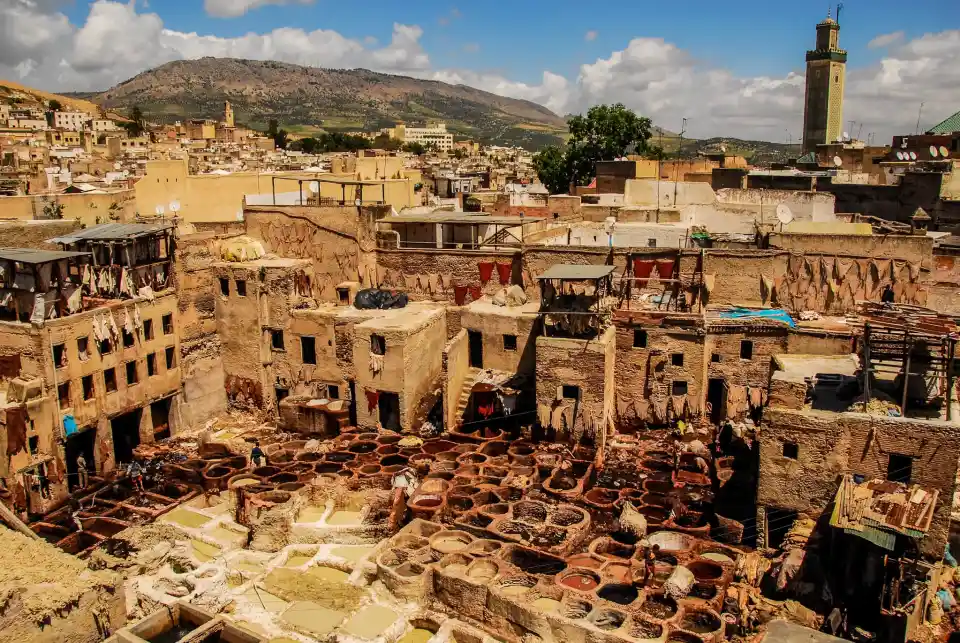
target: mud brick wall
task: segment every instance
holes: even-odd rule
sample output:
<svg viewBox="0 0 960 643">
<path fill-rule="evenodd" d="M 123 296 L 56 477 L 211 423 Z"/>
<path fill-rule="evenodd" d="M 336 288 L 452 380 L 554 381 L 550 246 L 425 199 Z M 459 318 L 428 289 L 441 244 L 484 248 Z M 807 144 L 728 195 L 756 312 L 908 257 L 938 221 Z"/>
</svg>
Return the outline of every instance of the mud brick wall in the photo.
<svg viewBox="0 0 960 643">
<path fill-rule="evenodd" d="M 811 234 L 780 232 L 774 232 L 769 235 L 769 246 L 773 248 L 814 255 L 881 258 L 904 260 L 911 263 L 919 261 L 923 270 L 930 270 L 932 266 L 933 239 L 924 235 L 889 235 Z"/>
<path fill-rule="evenodd" d="M 736 250 L 708 250 L 705 254 L 704 273 L 715 275 L 715 287 L 709 298 L 709 304 L 748 304 L 759 305 L 761 301 L 761 275 L 771 278 L 784 274 L 787 270 L 787 253 L 781 252 Z"/>
<path fill-rule="evenodd" d="M 451 304 L 455 302 L 453 285 L 481 286 L 483 294 L 492 295 L 504 287 L 499 283 L 498 270 L 494 269 L 491 280 L 485 284 L 481 283 L 479 263 L 512 263 L 511 283 L 521 283 L 520 262 L 519 253 L 513 252 L 394 250 L 378 249 L 377 253 L 378 273 L 383 288 L 405 292 L 412 301 L 443 301 Z M 440 283 L 438 292 L 433 292 L 429 285 L 430 275 L 436 275 Z M 408 288 L 404 276 L 418 278 L 415 288 Z M 449 289 L 443 284 L 444 278 L 450 283 Z"/>
<path fill-rule="evenodd" d="M 787 352 L 788 338 L 788 329 L 709 329 L 706 341 L 707 378 L 724 378 L 728 385 L 759 387 L 766 389 L 769 381 L 771 369 L 771 359 L 774 354 Z M 751 341 L 753 346 L 751 359 L 740 358 L 742 341 Z M 719 362 L 713 361 L 713 354 L 719 355 Z"/>
<path fill-rule="evenodd" d="M 15 248 L 32 248 L 48 250 L 58 249 L 57 245 L 45 243 L 47 239 L 64 236 L 80 228 L 80 223 L 75 219 L 71 218 L 62 220 L 50 221 L 31 220 L 25 221 L 3 221 L 0 225 L 0 247 Z"/>
<path fill-rule="evenodd" d="M 321 398 L 328 396 L 328 384 L 338 386 L 340 397 L 344 398 L 347 385 L 337 362 L 333 313 L 310 310 L 291 310 L 289 313 L 285 339 L 286 351 L 273 353 L 272 369 L 278 382 L 289 388 L 291 395 Z M 303 337 L 313 338 L 314 348 L 313 353 L 315 363 L 304 362 Z"/>
<path fill-rule="evenodd" d="M 617 399 L 626 402 L 643 399 L 661 399 L 671 394 L 673 381 L 686 381 L 688 386 L 688 397 L 703 400 L 705 396 L 705 368 L 703 336 L 695 330 L 675 329 L 665 329 L 658 326 L 635 324 L 618 321 L 616 325 L 617 363 L 615 378 Z M 646 347 L 634 346 L 637 331 L 646 333 Z M 674 366 L 672 357 L 675 353 L 682 356 L 682 364 Z"/>
</svg>

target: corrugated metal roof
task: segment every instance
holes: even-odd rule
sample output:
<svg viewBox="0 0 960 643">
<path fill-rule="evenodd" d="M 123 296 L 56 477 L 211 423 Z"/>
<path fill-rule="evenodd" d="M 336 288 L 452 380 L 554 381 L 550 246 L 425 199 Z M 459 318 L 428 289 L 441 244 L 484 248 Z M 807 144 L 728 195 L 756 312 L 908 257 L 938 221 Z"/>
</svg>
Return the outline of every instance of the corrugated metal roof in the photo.
<svg viewBox="0 0 960 643">
<path fill-rule="evenodd" d="M 82 256 L 88 256 L 92 253 L 86 252 L 58 251 L 51 251 L 34 249 L 16 248 L 0 248 L 0 260 L 15 261 L 27 264 L 39 264 Z"/>
<path fill-rule="evenodd" d="M 425 214 L 402 214 L 386 217 L 377 221 L 378 223 L 397 224 L 467 224 L 490 225 L 518 225 L 542 221 L 545 217 L 499 215 L 475 214 L 460 212 L 436 212 Z"/>
<path fill-rule="evenodd" d="M 541 280 L 549 280 L 553 279 L 562 280 L 577 280 L 600 279 L 608 276 L 615 271 L 615 267 L 610 265 L 585 265 L 557 264 L 552 266 L 544 273 L 537 278 Z"/>
<path fill-rule="evenodd" d="M 834 509 L 830 519 L 830 525 L 862 537 L 882 547 L 892 550 L 894 542 L 893 533 L 915 538 L 921 538 L 929 530 L 939 493 L 937 489 L 926 489 L 918 485 L 910 485 L 879 479 L 857 483 L 848 473 L 843 479 L 835 497 Z"/>
<path fill-rule="evenodd" d="M 82 240 L 108 240 L 131 239 L 168 230 L 175 226 L 172 222 L 150 224 L 132 223 L 107 223 L 76 231 L 67 235 L 47 240 L 50 243 L 72 244 Z"/>
<path fill-rule="evenodd" d="M 960 131 L 960 111 L 958 111 L 928 130 L 927 134 L 949 134 Z"/>
</svg>

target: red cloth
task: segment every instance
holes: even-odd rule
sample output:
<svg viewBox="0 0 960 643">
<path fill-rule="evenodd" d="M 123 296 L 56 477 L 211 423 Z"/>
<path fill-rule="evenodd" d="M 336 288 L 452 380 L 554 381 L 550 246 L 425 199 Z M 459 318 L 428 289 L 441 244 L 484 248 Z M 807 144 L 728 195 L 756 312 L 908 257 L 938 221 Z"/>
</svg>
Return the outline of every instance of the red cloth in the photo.
<svg viewBox="0 0 960 643">
<path fill-rule="evenodd" d="M 465 286 L 453 285 L 454 292 L 454 296 L 456 305 L 461 306 L 465 304 L 468 288 L 469 287 Z"/>
<path fill-rule="evenodd" d="M 634 276 L 641 281 L 638 282 L 641 287 L 646 285 L 647 281 L 651 274 L 655 264 L 655 261 L 651 260 L 635 260 L 633 264 Z"/>
<path fill-rule="evenodd" d="M 26 409 L 22 406 L 17 406 L 6 409 L 7 451 L 7 455 L 11 456 L 26 448 L 27 444 L 26 425 Z"/>
<path fill-rule="evenodd" d="M 512 264 L 497 263 L 496 266 L 499 277 L 500 285 L 506 285 L 510 283 L 512 271 Z"/>
<path fill-rule="evenodd" d="M 473 301 L 476 301 L 480 299 L 482 295 L 482 291 L 480 286 L 470 286 L 469 291 Z"/>
<path fill-rule="evenodd" d="M 379 392 L 374 390 L 369 390 L 368 388 L 365 392 L 368 404 L 368 412 L 371 412 L 377 407 L 379 398 Z"/>
<path fill-rule="evenodd" d="M 480 262 L 478 265 L 479 269 L 480 277 L 481 284 L 485 284 L 491 280 L 492 275 L 494 267 L 494 262 Z"/>
<path fill-rule="evenodd" d="M 495 408 L 494 403 L 490 402 L 489 404 L 479 406 L 477 409 L 478 413 L 485 419 L 489 418 L 494 412 Z"/>
<path fill-rule="evenodd" d="M 675 260 L 667 260 L 665 261 L 657 261 L 656 266 L 658 274 L 661 279 L 670 279 L 673 275 Z"/>
</svg>

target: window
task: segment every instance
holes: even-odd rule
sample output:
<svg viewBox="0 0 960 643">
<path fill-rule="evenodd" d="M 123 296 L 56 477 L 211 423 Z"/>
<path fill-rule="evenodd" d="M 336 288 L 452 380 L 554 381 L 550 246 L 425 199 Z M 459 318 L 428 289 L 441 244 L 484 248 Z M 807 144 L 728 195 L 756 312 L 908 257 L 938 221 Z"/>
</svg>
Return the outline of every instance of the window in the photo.
<svg viewBox="0 0 960 643">
<path fill-rule="evenodd" d="M 147 372 L 149 378 L 157 374 L 156 357 L 156 353 L 149 353 L 146 358 L 147 368 Z"/>
<path fill-rule="evenodd" d="M 680 380 L 676 380 L 672 382 L 671 395 L 686 395 L 688 392 L 688 382 Z"/>
<path fill-rule="evenodd" d="M 143 325 L 143 331 L 144 341 L 148 341 L 154 339 L 153 320 L 144 320 Z"/>
<path fill-rule="evenodd" d="M 913 457 L 901 454 L 891 453 L 889 456 L 887 473 L 886 478 L 890 481 L 910 484 L 912 472 L 912 465 Z"/>
<path fill-rule="evenodd" d="M 345 288 L 337 288 L 338 301 L 342 304 L 349 304 L 349 289 Z"/>
<path fill-rule="evenodd" d="M 135 341 L 134 334 L 130 333 L 124 329 L 121 331 L 122 337 L 123 348 L 128 348 L 134 346 Z"/>
<path fill-rule="evenodd" d="M 229 296 L 229 279 L 221 277 L 219 280 L 220 291 L 222 296 Z"/>
<path fill-rule="evenodd" d="M 385 339 L 382 335 L 375 334 L 371 334 L 370 338 L 371 344 L 371 353 L 377 355 L 385 355 L 386 346 Z"/>
<path fill-rule="evenodd" d="M 782 453 L 783 457 L 795 460 L 798 459 L 799 451 L 799 447 L 797 443 L 788 442 L 784 442 L 782 446 Z"/>
<path fill-rule="evenodd" d="M 162 315 L 162 322 L 163 332 L 165 335 L 173 333 L 173 313 Z"/>
<path fill-rule="evenodd" d="M 681 353 L 672 353 L 671 356 L 671 362 L 672 366 L 682 367 L 684 363 L 684 355 Z"/>
<path fill-rule="evenodd" d="M 101 355 L 105 355 L 111 353 L 113 349 L 112 342 L 109 338 L 106 338 L 99 342 L 98 349 Z"/>
<path fill-rule="evenodd" d="M 173 370 L 176 366 L 175 351 L 175 347 L 170 346 L 165 348 L 165 361 L 167 370 Z"/>
<path fill-rule="evenodd" d="M 633 347 L 638 348 L 647 348 L 647 331 L 639 329 L 634 329 Z"/>
<path fill-rule="evenodd" d="M 70 406 L 70 382 L 68 381 L 60 384 L 57 387 L 60 406 Z"/>
<path fill-rule="evenodd" d="M 283 351 L 285 347 L 283 331 L 276 329 L 270 329 L 271 337 L 271 343 L 273 350 Z"/>
<path fill-rule="evenodd" d="M 315 337 L 302 336 L 300 339 L 301 343 L 301 359 L 304 364 L 316 364 L 317 362 L 315 343 Z"/>
<path fill-rule="evenodd" d="M 504 334 L 503 337 L 503 346 L 505 351 L 517 351 L 517 335 L 508 335 Z"/>
<path fill-rule="evenodd" d="M 339 399 L 340 395 L 339 386 L 335 385 L 328 385 L 327 390 L 328 388 L 328 398 L 333 399 Z"/>
<path fill-rule="evenodd" d="M 746 360 L 752 360 L 753 352 L 753 342 L 749 340 L 742 340 L 740 343 L 740 358 Z"/>
<path fill-rule="evenodd" d="M 648 238 L 647 242 L 647 246 L 653 248 L 653 247 L 657 247 L 657 240 L 654 238 Z"/>
<path fill-rule="evenodd" d="M 134 385 L 138 383 L 138 379 L 137 364 L 134 360 L 125 364 L 126 372 L 126 381 L 128 385 Z"/>
<path fill-rule="evenodd" d="M 104 383 L 106 392 L 117 392 L 117 386 L 115 368 L 104 369 Z"/>
<path fill-rule="evenodd" d="M 66 365 L 66 357 L 65 344 L 60 343 L 53 346 L 53 360 L 56 368 L 62 367 Z"/>
<path fill-rule="evenodd" d="M 236 287 L 237 295 L 241 297 L 246 297 L 246 280 L 236 280 Z"/>
<path fill-rule="evenodd" d="M 721 361 L 721 355 L 718 353 L 712 353 L 711 356 L 711 362 L 714 363 L 720 363 Z"/>
<path fill-rule="evenodd" d="M 89 356 L 89 338 L 86 336 L 77 339 L 77 347 L 79 356 L 83 359 Z"/>
<path fill-rule="evenodd" d="M 580 387 L 575 385 L 563 385 L 561 392 L 562 398 L 567 399 L 571 399 L 578 400 L 580 397 Z"/>
<path fill-rule="evenodd" d="M 94 388 L 94 383 L 92 375 L 82 376 L 82 386 L 83 400 L 88 400 L 93 399 L 95 393 Z"/>
</svg>

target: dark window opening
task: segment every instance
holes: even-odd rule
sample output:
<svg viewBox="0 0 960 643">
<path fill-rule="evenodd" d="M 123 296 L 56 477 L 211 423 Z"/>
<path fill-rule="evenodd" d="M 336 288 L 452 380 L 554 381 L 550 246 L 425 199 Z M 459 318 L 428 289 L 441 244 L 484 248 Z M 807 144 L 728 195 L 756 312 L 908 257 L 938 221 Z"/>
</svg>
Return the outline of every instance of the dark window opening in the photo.
<svg viewBox="0 0 960 643">
<path fill-rule="evenodd" d="M 570 399 L 579 400 L 581 392 L 579 386 L 573 385 L 563 385 L 561 392 L 562 398 L 566 399 Z"/>
<path fill-rule="evenodd" d="M 166 347 L 165 350 L 165 358 L 166 366 L 167 370 L 171 370 L 175 368 L 176 364 L 175 353 L 175 347 Z"/>
<path fill-rule="evenodd" d="M 134 346 L 135 341 L 133 333 L 126 332 L 128 330 L 124 329 L 121 331 L 122 337 L 123 348 L 128 348 Z"/>
<path fill-rule="evenodd" d="M 680 380 L 676 380 L 672 382 L 671 395 L 686 395 L 688 392 L 688 382 Z"/>
<path fill-rule="evenodd" d="M 277 387 L 275 387 L 275 394 L 278 414 L 279 413 L 280 402 L 289 396 L 289 389 Z"/>
<path fill-rule="evenodd" d="M 62 367 L 66 365 L 66 355 L 65 344 L 57 344 L 53 346 L 53 360 L 56 368 Z"/>
<path fill-rule="evenodd" d="M 909 484 L 911 480 L 913 458 L 909 456 L 901 454 L 891 453 L 889 456 L 886 479 L 890 481 Z"/>
<path fill-rule="evenodd" d="M 117 385 L 115 369 L 110 367 L 109 369 L 105 369 L 103 373 L 104 377 L 104 383 L 106 392 L 117 392 Z"/>
<path fill-rule="evenodd" d="M 82 384 L 83 400 L 88 400 L 93 399 L 95 393 L 94 388 L 94 381 L 92 375 L 82 376 Z"/>
<path fill-rule="evenodd" d="M 125 364 L 126 372 L 126 381 L 128 385 L 134 385 L 138 383 L 138 377 L 137 364 L 134 360 Z"/>
<path fill-rule="evenodd" d="M 156 353 L 151 353 L 147 355 L 146 361 L 148 378 L 157 374 L 156 357 Z"/>
<path fill-rule="evenodd" d="M 241 297 L 245 297 L 247 293 L 246 292 L 246 280 L 236 280 L 236 287 L 237 295 Z"/>
<path fill-rule="evenodd" d="M 57 388 L 58 392 L 58 396 L 59 402 L 61 406 L 70 406 L 70 381 L 59 384 Z"/>
<path fill-rule="evenodd" d="M 639 329 L 635 329 L 634 332 L 633 343 L 633 347 L 638 348 L 646 348 L 648 339 L 647 336 L 647 331 Z"/>
<path fill-rule="evenodd" d="M 790 510 L 775 508 L 768 508 L 766 512 L 766 539 L 765 546 L 769 548 L 779 549 L 784 541 L 790 526 L 796 521 L 798 513 Z"/>
<path fill-rule="evenodd" d="M 400 419 L 400 414 L 399 395 L 395 393 L 380 392 L 378 400 L 378 406 L 379 418 L 381 425 L 386 429 L 396 431 L 401 430 Z"/>
<path fill-rule="evenodd" d="M 220 277 L 219 280 L 220 289 L 221 295 L 225 296 L 229 296 L 229 279 Z"/>
<path fill-rule="evenodd" d="M 328 398 L 333 399 L 339 399 L 340 395 L 339 386 L 335 385 L 328 385 Z"/>
<path fill-rule="evenodd" d="M 156 440 L 167 438 L 171 436 L 169 422 L 170 410 L 172 403 L 172 399 L 170 397 L 151 403 L 150 407 L 154 436 Z"/>
<path fill-rule="evenodd" d="M 714 363 L 720 363 L 721 361 L 721 355 L 718 353 L 713 353 L 711 356 L 711 362 Z"/>
<path fill-rule="evenodd" d="M 317 364 L 316 349 L 316 343 L 314 337 L 302 336 L 301 339 L 301 356 L 303 364 Z"/>
<path fill-rule="evenodd" d="M 671 364 L 674 366 L 682 367 L 684 363 L 684 355 L 681 353 L 672 353 L 671 356 Z"/>
<path fill-rule="evenodd" d="M 77 339 L 77 345 L 78 353 L 82 358 L 88 356 L 89 356 L 89 338 L 86 336 Z"/>
<path fill-rule="evenodd" d="M 39 447 L 39 436 L 30 436 L 28 440 L 28 450 L 31 455 L 37 454 Z"/>
<path fill-rule="evenodd" d="M 740 359 L 751 360 L 753 355 L 753 342 L 749 340 L 742 340 L 740 343 Z"/>
<path fill-rule="evenodd" d="M 338 299 L 341 304 L 349 304 L 349 290 L 346 288 L 338 288 L 337 291 Z"/>
<path fill-rule="evenodd" d="M 283 330 L 272 329 L 270 330 L 271 336 L 271 345 L 273 350 L 283 350 L 285 349 Z"/>
<path fill-rule="evenodd" d="M 143 325 L 143 330 L 144 340 L 147 341 L 154 339 L 153 320 L 144 320 Z"/>
<path fill-rule="evenodd" d="M 650 247 L 657 247 L 657 240 L 654 238 L 648 238 L 647 243 L 649 248 Z"/>
<path fill-rule="evenodd" d="M 384 337 L 377 334 L 372 334 L 370 337 L 370 349 L 372 354 L 377 355 L 385 355 L 386 346 Z"/>
<path fill-rule="evenodd" d="M 503 335 L 503 346 L 505 351 L 517 351 L 517 335 Z"/>
<path fill-rule="evenodd" d="M 468 352 L 469 366 L 475 368 L 483 368 L 483 347 L 482 334 L 478 331 L 468 330 Z"/>
<path fill-rule="evenodd" d="M 784 442 L 782 446 L 782 453 L 783 457 L 796 460 L 799 454 L 799 447 L 797 443 L 788 442 Z"/>
<path fill-rule="evenodd" d="M 101 355 L 108 354 L 112 352 L 113 348 L 111 340 L 109 338 L 101 340 L 98 344 L 98 349 Z"/>
<path fill-rule="evenodd" d="M 164 334 L 173 334 L 173 317 L 172 313 L 170 314 L 166 314 L 162 316 L 162 325 Z"/>
</svg>

